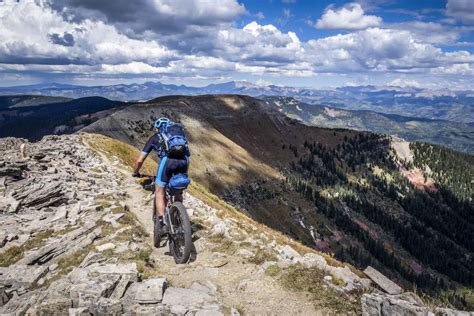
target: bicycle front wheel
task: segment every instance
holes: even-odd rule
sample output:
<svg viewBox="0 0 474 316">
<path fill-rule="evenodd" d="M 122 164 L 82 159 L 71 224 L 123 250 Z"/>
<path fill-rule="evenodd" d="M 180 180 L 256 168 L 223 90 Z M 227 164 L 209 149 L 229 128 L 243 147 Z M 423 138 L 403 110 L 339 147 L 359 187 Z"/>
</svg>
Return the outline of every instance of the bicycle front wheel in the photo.
<svg viewBox="0 0 474 316">
<path fill-rule="evenodd" d="M 187 263 L 190 257 L 192 246 L 192 234 L 190 221 L 185 206 L 180 202 L 178 201 L 172 204 L 169 210 L 172 228 L 173 233 L 170 232 L 170 237 L 169 244 L 170 252 L 173 256 L 176 263 L 179 264 Z"/>
</svg>

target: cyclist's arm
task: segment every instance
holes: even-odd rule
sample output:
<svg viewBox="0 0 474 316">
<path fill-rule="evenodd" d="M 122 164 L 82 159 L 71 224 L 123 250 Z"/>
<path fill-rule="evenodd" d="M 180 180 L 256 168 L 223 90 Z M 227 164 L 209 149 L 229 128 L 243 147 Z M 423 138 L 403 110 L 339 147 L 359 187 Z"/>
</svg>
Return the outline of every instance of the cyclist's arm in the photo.
<svg viewBox="0 0 474 316">
<path fill-rule="evenodd" d="M 147 154 L 145 154 L 142 152 L 136 161 L 134 167 L 134 174 L 138 174 L 144 162 L 147 157 Z"/>
<path fill-rule="evenodd" d="M 154 148 L 153 143 L 154 139 L 153 141 L 154 136 L 150 137 L 145 145 L 142 150 L 139 157 L 138 158 L 135 163 L 134 168 L 134 174 L 138 174 L 144 162 L 148 155 L 153 149 Z"/>
</svg>

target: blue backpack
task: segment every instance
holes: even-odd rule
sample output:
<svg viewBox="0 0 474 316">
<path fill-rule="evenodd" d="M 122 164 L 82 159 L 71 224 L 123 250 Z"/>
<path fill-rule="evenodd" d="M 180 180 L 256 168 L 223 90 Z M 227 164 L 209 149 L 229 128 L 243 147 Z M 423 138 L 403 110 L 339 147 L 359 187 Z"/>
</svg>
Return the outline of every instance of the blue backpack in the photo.
<svg viewBox="0 0 474 316">
<path fill-rule="evenodd" d="M 161 129 L 161 135 L 164 141 L 164 150 L 167 156 L 167 157 L 177 159 L 184 159 L 188 151 L 188 144 L 187 139 L 185 135 L 184 130 L 181 124 L 173 122 L 171 122 L 167 125 Z"/>
</svg>

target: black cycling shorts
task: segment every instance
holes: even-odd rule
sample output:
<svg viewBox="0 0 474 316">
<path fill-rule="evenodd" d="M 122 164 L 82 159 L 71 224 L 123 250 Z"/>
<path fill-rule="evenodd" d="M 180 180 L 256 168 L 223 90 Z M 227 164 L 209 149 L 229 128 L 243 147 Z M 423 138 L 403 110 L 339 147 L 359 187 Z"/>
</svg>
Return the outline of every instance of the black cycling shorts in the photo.
<svg viewBox="0 0 474 316">
<path fill-rule="evenodd" d="M 180 173 L 187 174 L 189 162 L 189 158 L 187 157 L 184 159 L 177 159 L 169 158 L 165 156 L 161 158 L 158 168 L 155 183 L 162 187 L 166 187 L 170 179 L 174 175 Z"/>
</svg>

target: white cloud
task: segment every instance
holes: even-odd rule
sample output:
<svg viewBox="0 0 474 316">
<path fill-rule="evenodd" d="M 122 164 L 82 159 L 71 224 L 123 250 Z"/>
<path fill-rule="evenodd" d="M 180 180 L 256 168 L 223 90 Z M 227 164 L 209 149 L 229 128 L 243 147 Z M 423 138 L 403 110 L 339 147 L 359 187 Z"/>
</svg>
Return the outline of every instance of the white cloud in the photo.
<svg viewBox="0 0 474 316">
<path fill-rule="evenodd" d="M 400 87 L 410 87 L 419 88 L 422 86 L 418 81 L 414 80 L 407 79 L 401 78 L 397 78 L 387 84 L 387 85 L 391 86 Z"/>
<path fill-rule="evenodd" d="M 174 55 L 170 50 L 154 41 L 131 39 L 117 31 L 114 26 L 108 25 L 100 21 L 86 20 L 80 23 L 71 23 L 65 20 L 58 14 L 49 8 L 40 6 L 32 1 L 23 1 L 15 4 L 1 6 L 0 19 L 0 62 L 14 63 L 75 64 L 87 64 L 108 63 L 113 64 L 137 61 L 152 63 L 158 63 L 170 58 Z M 55 44 L 50 38 L 49 34 L 67 34 L 73 38 L 73 45 L 69 46 Z"/>
<path fill-rule="evenodd" d="M 361 5 L 357 3 L 351 3 L 341 8 L 335 8 L 329 7 L 315 25 L 318 29 L 337 29 L 356 30 L 365 29 L 369 27 L 379 26 L 382 22 L 382 18 L 371 15 L 365 15 Z"/>
<path fill-rule="evenodd" d="M 447 15 L 451 16 L 459 20 L 470 23 L 474 23 L 474 4 L 472 0 L 448 0 L 446 7 L 446 11 Z"/>
<path fill-rule="evenodd" d="M 259 19 L 263 19 L 265 18 L 265 14 L 264 16 L 263 12 L 260 11 L 256 13 L 255 16 L 255 17 Z"/>
<path fill-rule="evenodd" d="M 311 48 L 320 70 L 329 72 L 360 71 L 391 72 L 422 72 L 427 69 L 436 68 L 440 66 L 462 63 L 474 63 L 474 56 L 466 51 L 449 52 L 445 53 L 439 48 L 427 43 L 420 42 L 409 31 L 374 28 L 343 35 L 338 35 L 316 40 L 311 40 L 307 43 Z"/>
<path fill-rule="evenodd" d="M 283 32 L 273 24 L 261 24 L 254 21 L 240 28 L 230 23 L 224 22 L 213 25 L 197 25 L 197 20 L 187 19 L 180 13 L 176 13 L 172 2 L 156 1 L 161 14 L 171 17 L 175 14 L 190 24 L 180 32 L 169 34 L 144 34 L 141 38 L 130 36 L 119 24 L 97 18 L 85 19 L 66 19 L 64 14 L 52 9 L 49 5 L 42 6 L 33 0 L 25 0 L 20 2 L 0 5 L 0 72 L 3 78 L 20 73 L 25 75 L 86 77 L 115 78 L 121 77 L 192 78 L 214 78 L 262 75 L 276 82 L 286 80 L 277 78 L 311 78 L 320 74 L 349 77 L 343 81 L 353 80 L 354 76 L 375 76 L 390 74 L 391 79 L 401 77 L 408 83 L 413 75 L 434 77 L 461 76 L 469 78 L 474 75 L 474 56 L 470 52 L 461 50 L 446 52 L 436 44 L 457 40 L 461 30 L 434 23 L 418 22 L 385 25 L 381 27 L 372 27 L 318 39 L 301 40 L 295 32 Z M 198 1 L 194 9 L 210 10 L 203 1 Z M 345 7 L 348 11 L 358 10 L 356 5 Z M 224 18 L 229 13 L 223 9 L 218 15 Z M 201 12 L 193 15 L 199 17 L 212 13 Z M 327 9 L 335 12 L 341 15 L 342 9 Z M 358 16 L 364 21 L 365 16 L 362 10 Z M 352 18 L 352 27 L 359 22 Z"/>
</svg>

